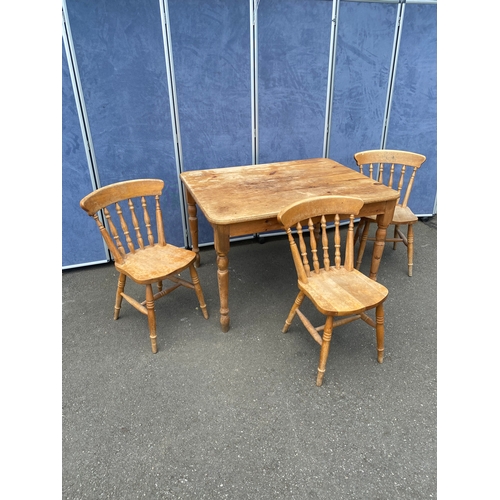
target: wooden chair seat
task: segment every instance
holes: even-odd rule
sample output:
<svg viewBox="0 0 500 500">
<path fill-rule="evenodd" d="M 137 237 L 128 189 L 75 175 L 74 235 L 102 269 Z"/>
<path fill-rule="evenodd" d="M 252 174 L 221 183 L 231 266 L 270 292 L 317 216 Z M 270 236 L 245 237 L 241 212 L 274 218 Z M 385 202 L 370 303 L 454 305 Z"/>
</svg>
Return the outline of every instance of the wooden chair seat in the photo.
<svg viewBox="0 0 500 500">
<path fill-rule="evenodd" d="M 138 179 L 116 183 L 98 189 L 84 197 L 80 203 L 81 208 L 94 218 L 103 238 L 115 261 L 115 267 L 119 274 L 117 289 L 115 298 L 114 319 L 118 320 L 123 299 L 148 318 L 148 322 L 152 353 L 157 353 L 155 301 L 167 295 L 181 286 L 194 290 L 203 315 L 208 320 L 208 314 L 202 290 L 194 263 L 196 258 L 195 252 L 166 243 L 160 200 L 164 185 L 164 181 L 157 179 Z M 145 285 L 145 299 L 141 302 L 125 293 L 125 287 L 127 276 L 139 285 Z M 179 273 L 189 269 L 190 280 L 182 278 Z M 165 280 L 172 282 L 169 288 L 162 288 Z M 153 291 L 152 284 L 157 284 L 157 292 Z M 142 210 L 142 217 L 137 216 Z"/>
<path fill-rule="evenodd" d="M 297 275 L 299 292 L 285 321 L 283 333 L 287 332 L 292 323 L 293 318 L 297 315 L 306 329 L 321 347 L 316 384 L 322 386 L 333 329 L 359 319 L 375 329 L 377 344 L 377 361 L 383 363 L 384 345 L 384 313 L 383 304 L 389 291 L 381 284 L 369 278 L 354 268 L 354 220 L 364 203 L 362 199 L 342 196 L 320 196 L 310 198 L 294 203 L 280 211 L 278 218 L 286 230 Z M 300 308 L 306 296 L 318 311 L 327 317 L 324 324 L 315 328 Z M 345 241 L 344 260 L 342 265 L 342 242 L 340 226 L 340 220 L 349 220 Z M 331 220 L 333 215 L 335 227 L 327 228 L 327 220 Z M 375 308 L 375 320 L 365 313 Z M 329 248 L 335 252 L 331 261 Z M 308 230 L 309 239 L 303 234 Z M 292 229 L 297 233 L 295 238 Z"/>
<path fill-rule="evenodd" d="M 321 268 L 318 274 L 311 274 L 307 283 L 298 282 L 298 286 L 322 314 L 336 316 L 344 316 L 361 313 L 376 306 L 385 300 L 388 294 L 388 289 L 355 269 L 348 271 L 343 267 L 339 269 L 331 268 L 327 271 Z"/>
<path fill-rule="evenodd" d="M 391 223 L 394 227 L 393 236 L 389 236 L 389 231 L 384 241 L 393 243 L 393 249 L 396 249 L 397 243 L 402 242 L 407 248 L 408 275 L 412 277 L 414 254 L 414 235 L 413 224 L 419 220 L 408 205 L 409 200 L 417 171 L 425 161 L 426 157 L 420 154 L 406 151 L 394 150 L 369 150 L 356 153 L 354 157 L 361 173 L 398 191 L 400 196 Z M 367 241 L 375 241 L 375 237 L 370 235 L 370 225 L 377 220 L 375 216 L 362 217 L 356 231 L 354 242 L 360 241 L 356 263 L 356 268 L 360 269 Z M 401 226 L 407 226 L 406 235 L 402 230 Z"/>
<path fill-rule="evenodd" d="M 407 224 L 417 222 L 418 218 L 409 207 L 404 207 L 397 205 L 395 209 L 394 215 L 391 224 Z M 376 222 L 376 216 L 366 216 L 365 219 L 369 219 L 374 222 Z"/>
<path fill-rule="evenodd" d="M 194 252 L 168 244 L 164 246 L 156 245 L 152 247 L 147 247 L 138 250 L 133 254 L 128 254 L 124 262 L 115 264 L 116 269 L 128 276 L 137 283 L 145 285 L 167 279 L 172 274 L 181 272 L 194 262 L 195 256 Z"/>
</svg>

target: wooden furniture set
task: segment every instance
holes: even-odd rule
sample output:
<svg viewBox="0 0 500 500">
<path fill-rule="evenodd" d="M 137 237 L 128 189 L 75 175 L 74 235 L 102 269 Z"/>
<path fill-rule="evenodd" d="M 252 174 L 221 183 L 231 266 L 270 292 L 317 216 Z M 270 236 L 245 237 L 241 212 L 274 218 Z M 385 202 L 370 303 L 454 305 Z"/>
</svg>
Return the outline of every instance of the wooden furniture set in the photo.
<svg viewBox="0 0 500 500">
<path fill-rule="evenodd" d="M 163 180 L 151 179 L 142 179 L 121 182 L 103 187 L 89 194 L 81 200 L 80 205 L 95 221 L 114 259 L 116 268 L 119 273 L 114 312 L 114 320 L 118 319 L 123 298 L 139 311 L 147 316 L 152 352 L 157 353 L 156 332 L 156 318 L 154 302 L 181 286 L 194 289 L 203 315 L 208 320 L 208 314 L 202 290 L 194 263 L 197 255 L 192 251 L 168 244 L 165 238 L 160 200 L 164 184 Z M 140 302 L 124 292 L 127 277 L 139 284 L 145 286 L 145 300 Z M 191 281 L 181 278 L 178 274 L 187 269 L 189 270 Z M 105 216 L 106 226 L 99 216 L 101 209 Z M 164 289 L 163 281 L 169 281 L 173 284 Z M 142 210 L 142 218 L 137 216 L 136 209 Z M 152 197 L 152 203 L 148 210 L 148 200 Z M 157 293 L 153 289 L 153 284 L 157 284 Z M 152 224 L 152 217 L 157 223 Z"/>
<path fill-rule="evenodd" d="M 317 386 L 322 384 L 333 328 L 360 319 L 375 329 L 379 363 L 383 361 L 384 343 L 384 320 L 383 303 L 389 291 L 376 280 L 389 225 L 396 224 L 394 215 L 398 210 L 401 186 L 396 190 L 392 188 L 393 173 L 387 186 L 382 183 L 383 173 L 375 180 L 373 173 L 374 162 L 402 161 L 411 167 L 416 163 L 410 153 L 398 157 L 395 150 L 392 156 L 376 156 L 372 161 L 368 176 L 325 158 L 183 172 L 180 176 L 187 198 L 192 251 L 170 245 L 165 240 L 160 204 L 163 181 L 150 179 L 120 182 L 96 190 L 80 201 L 81 207 L 94 218 L 113 256 L 119 275 L 114 318 L 118 319 L 122 297 L 148 317 L 152 351 L 157 352 L 154 302 L 180 286 L 194 288 L 203 316 L 209 318 L 195 266 L 200 266 L 197 208 L 202 211 L 213 228 L 219 289 L 221 330 L 226 333 L 230 329 L 228 256 L 231 237 L 286 229 L 293 258 L 297 273 L 299 292 L 286 320 L 283 332 L 287 331 L 296 314 L 313 337 L 321 346 L 317 380 Z M 354 222 L 359 216 L 363 229 L 360 242 L 366 244 L 370 222 L 377 223 L 369 278 L 354 266 L 354 244 L 360 233 L 359 227 L 354 235 Z M 306 296 L 326 318 L 324 325 L 315 328 L 299 309 Z M 146 287 L 146 300 L 141 303 L 124 293 L 126 276 Z M 135 206 L 142 207 L 146 238 L 142 236 Z M 192 280 L 182 279 L 177 275 L 187 268 Z M 341 221 L 348 224 L 344 244 L 342 240 Z M 164 280 L 174 282 L 170 288 L 163 290 Z M 369 157 L 360 153 L 356 160 L 362 162 Z M 148 209 L 147 197 L 153 197 L 152 209 Z M 406 210 L 409 193 L 400 205 Z M 364 249 L 364 245 L 356 263 L 359 268 Z M 375 320 L 366 314 L 375 309 Z M 410 235 L 403 239 L 410 249 Z M 111 215 L 112 206 L 116 212 L 116 223 Z M 159 286 L 155 294 L 152 288 L 154 282 Z M 397 231 L 403 222 L 397 219 Z M 123 208 L 128 208 L 130 213 L 126 216 Z M 105 222 L 99 214 L 103 210 Z M 411 226 L 413 219 L 405 223 Z"/>
</svg>

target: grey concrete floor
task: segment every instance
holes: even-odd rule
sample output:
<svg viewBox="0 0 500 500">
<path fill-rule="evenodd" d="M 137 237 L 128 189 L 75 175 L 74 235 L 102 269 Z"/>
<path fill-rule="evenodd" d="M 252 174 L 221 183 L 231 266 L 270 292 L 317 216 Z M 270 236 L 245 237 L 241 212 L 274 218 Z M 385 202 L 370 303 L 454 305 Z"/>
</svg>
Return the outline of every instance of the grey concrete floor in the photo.
<svg viewBox="0 0 500 500">
<path fill-rule="evenodd" d="M 210 315 L 209 320 L 203 319 L 193 292 L 183 288 L 157 302 L 158 354 L 151 353 L 146 317 L 124 302 L 119 321 L 112 320 L 117 274 L 112 264 L 68 270 L 62 273 L 62 499 L 327 499 L 436 499 L 437 481 L 437 318 L 436 275 L 437 217 L 416 224 L 415 264 L 412 278 L 407 276 L 406 249 L 386 244 L 378 278 L 390 291 L 385 308 L 385 362 L 377 364 L 374 331 L 360 320 L 335 330 L 323 386 L 315 387 L 319 347 L 297 319 L 285 335 L 280 331 L 297 292 L 295 274 L 287 240 L 280 236 L 233 243 L 229 254 L 231 330 L 226 334 L 220 331 L 215 253 L 212 246 L 201 249 L 202 266 L 198 269 Z M 322 317 L 309 306 L 304 309 L 318 325 Z M 144 288 L 128 283 L 128 291 L 142 297 Z M 361 270 L 368 273 L 370 248 Z"/>
</svg>

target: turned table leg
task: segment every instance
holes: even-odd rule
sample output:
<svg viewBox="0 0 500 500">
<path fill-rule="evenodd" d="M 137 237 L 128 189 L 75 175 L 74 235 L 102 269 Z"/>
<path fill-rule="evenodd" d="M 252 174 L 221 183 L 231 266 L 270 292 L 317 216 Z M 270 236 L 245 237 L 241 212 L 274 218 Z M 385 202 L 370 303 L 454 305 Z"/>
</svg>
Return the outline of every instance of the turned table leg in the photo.
<svg viewBox="0 0 500 500">
<path fill-rule="evenodd" d="M 200 263 L 200 258 L 198 236 L 198 228 L 197 207 L 195 202 L 193 198 L 189 192 L 186 192 L 188 207 L 189 225 L 191 237 L 192 249 L 196 254 L 195 267 L 199 267 Z"/>
<path fill-rule="evenodd" d="M 383 253 L 387 231 L 387 229 L 393 217 L 394 211 L 396 204 L 396 200 L 386 203 L 386 209 L 384 213 L 377 216 L 377 221 L 378 227 L 376 232 L 374 245 L 371 265 L 369 277 L 376 281 L 377 279 L 377 275 Z"/>
<path fill-rule="evenodd" d="M 221 329 L 223 332 L 227 332 L 230 326 L 230 322 L 228 302 L 229 278 L 228 263 L 228 256 L 230 244 L 229 230 L 229 226 L 214 226 L 214 232 L 215 248 L 217 255 L 217 264 L 218 268 L 217 272 L 220 302 L 220 319 Z"/>
</svg>

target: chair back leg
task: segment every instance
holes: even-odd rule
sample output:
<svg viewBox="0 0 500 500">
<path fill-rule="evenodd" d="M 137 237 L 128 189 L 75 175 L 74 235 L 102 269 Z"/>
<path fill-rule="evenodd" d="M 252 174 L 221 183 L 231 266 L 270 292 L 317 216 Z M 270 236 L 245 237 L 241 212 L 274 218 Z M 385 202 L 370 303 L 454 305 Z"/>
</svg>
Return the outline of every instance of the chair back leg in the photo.
<svg viewBox="0 0 500 500">
<path fill-rule="evenodd" d="M 407 235 L 407 246 L 408 268 L 408 274 L 411 278 L 412 274 L 413 265 L 414 243 L 414 237 L 413 224 L 409 224 L 408 226 Z"/>
<path fill-rule="evenodd" d="M 126 280 L 126 275 L 120 273 L 118 280 L 117 290 L 116 295 L 114 313 L 114 320 L 117 320 L 119 317 L 121 307 L 122 299 L 123 299 L 122 294 L 124 291 Z"/>
<path fill-rule="evenodd" d="M 322 338 L 322 342 L 321 346 L 316 385 L 321 386 L 323 382 L 324 372 L 325 374 L 327 360 L 328 358 L 333 327 L 333 316 L 327 316 L 326 321 Z"/>
</svg>

